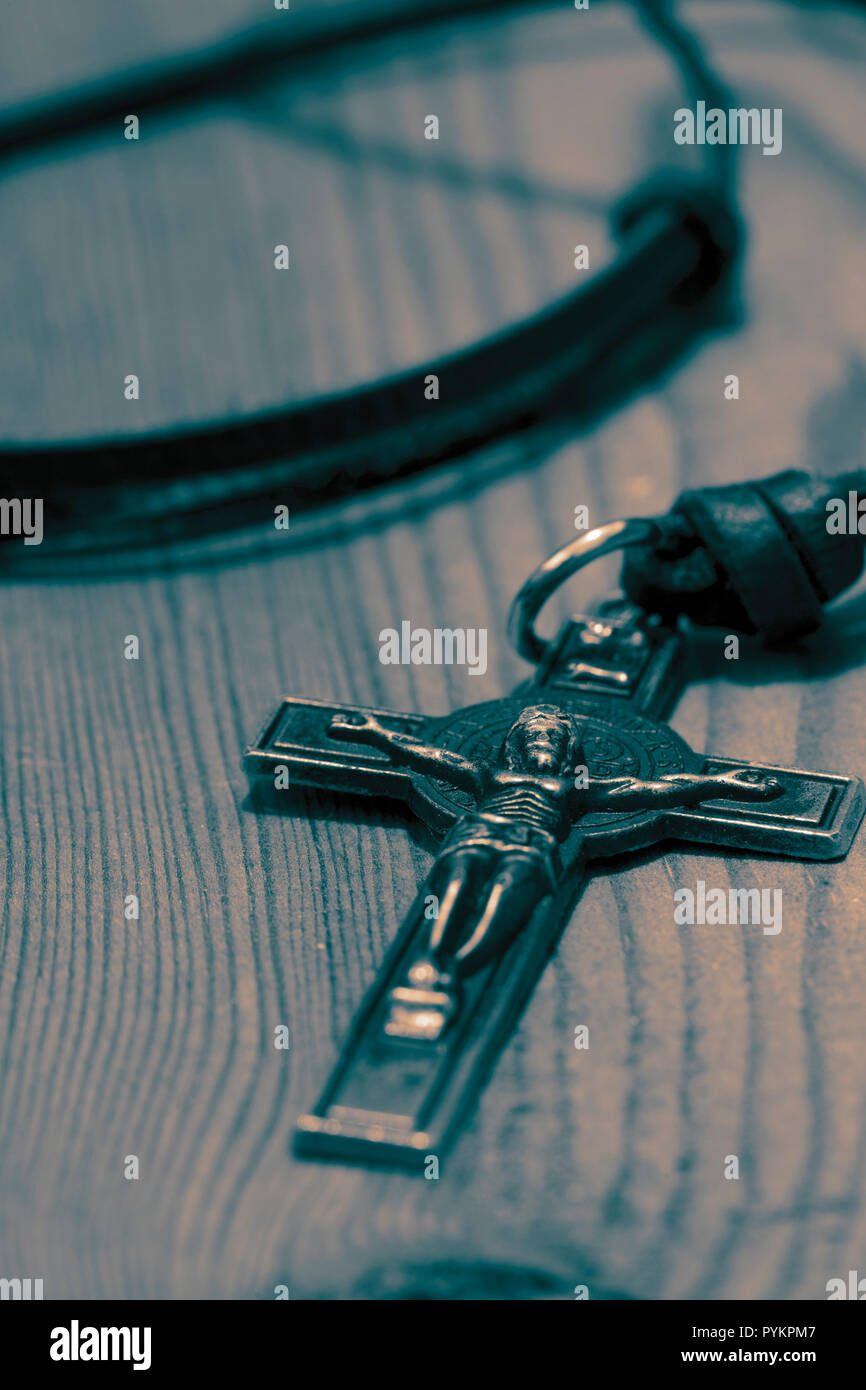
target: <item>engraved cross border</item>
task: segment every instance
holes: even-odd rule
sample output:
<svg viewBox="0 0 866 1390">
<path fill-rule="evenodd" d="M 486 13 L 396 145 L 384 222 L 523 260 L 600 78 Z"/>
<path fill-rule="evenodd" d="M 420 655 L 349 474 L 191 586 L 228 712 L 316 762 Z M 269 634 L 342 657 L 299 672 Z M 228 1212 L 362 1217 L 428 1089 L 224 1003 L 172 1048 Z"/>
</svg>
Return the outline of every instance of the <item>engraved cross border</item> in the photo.
<svg viewBox="0 0 866 1390">
<path fill-rule="evenodd" d="M 286 698 L 243 760 L 249 775 L 272 797 L 276 767 L 288 767 L 290 784 L 402 801 L 443 841 L 427 876 L 351 1026 L 345 1045 L 316 1106 L 299 1120 L 294 1146 L 301 1155 L 397 1164 L 420 1170 L 431 1153 L 442 1159 L 541 974 L 573 907 L 581 878 L 589 862 L 671 839 L 709 843 L 728 849 L 824 861 L 847 853 L 864 811 L 864 787 L 858 778 L 697 755 L 662 719 L 683 684 L 682 636 L 622 604 L 610 604 L 602 618 L 572 617 L 546 651 L 533 678 L 509 697 L 478 704 L 441 718 Z"/>
</svg>

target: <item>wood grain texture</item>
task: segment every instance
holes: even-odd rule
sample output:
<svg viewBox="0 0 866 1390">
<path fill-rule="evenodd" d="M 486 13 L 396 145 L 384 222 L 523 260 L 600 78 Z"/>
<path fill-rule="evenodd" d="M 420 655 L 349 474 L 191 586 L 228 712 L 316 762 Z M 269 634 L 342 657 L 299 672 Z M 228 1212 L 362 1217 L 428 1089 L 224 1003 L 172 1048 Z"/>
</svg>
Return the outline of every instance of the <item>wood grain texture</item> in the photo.
<svg viewBox="0 0 866 1390">
<path fill-rule="evenodd" d="M 292 815 L 254 815 L 239 758 L 282 692 L 433 713 L 506 692 L 526 672 L 502 634 L 511 593 L 536 562 L 571 533 L 574 505 L 588 503 L 592 519 L 660 511 L 681 487 L 806 466 L 829 473 L 861 464 L 866 423 L 862 334 L 863 96 L 855 87 L 866 31 L 852 14 L 744 3 L 691 8 L 716 58 L 756 105 L 784 106 L 784 155 L 742 160 L 751 241 L 741 326 L 704 347 L 672 377 L 578 439 L 522 441 L 486 472 L 465 464 L 438 479 L 332 513 L 316 533 L 233 563 L 0 587 L 3 864 L 0 1010 L 0 1275 L 44 1277 L 46 1298 L 267 1298 L 284 1282 L 294 1297 L 567 1297 L 580 1282 L 595 1296 L 822 1299 L 827 1279 L 862 1267 L 866 1242 L 866 909 L 862 836 L 844 863 L 814 866 L 673 850 L 594 876 L 441 1181 L 294 1161 L 287 1151 L 294 1118 L 309 1103 L 429 861 L 429 847 L 389 810 L 304 795 Z M 469 340 L 573 284 L 572 246 L 587 240 L 599 265 L 607 254 L 608 201 L 649 163 L 670 163 L 675 80 L 629 19 L 614 5 L 499 24 L 239 103 L 148 133 L 136 148 L 110 142 L 4 172 L 0 193 L 1 433 L 26 438 L 131 428 L 121 376 L 141 372 L 140 428 L 335 388 Z M 863 773 L 866 609 L 855 601 L 829 634 L 784 657 L 722 662 L 716 645 L 672 722 L 694 746 L 742 758 Z M 111 0 L 89 0 L 62 43 L 48 45 L 28 6 L 4 15 L 3 74 L 31 71 L 31 90 L 128 56 L 130 32 L 105 23 Z M 785 927 L 774 939 L 751 928 L 674 926 L 672 890 L 696 882 L 782 888 Z M 407 616 L 414 624 L 488 627 L 489 671 L 380 666 L 377 633 Z M 165 51 L 251 16 L 240 0 L 184 6 L 135 5 L 134 51 Z M 605 565 L 588 572 L 580 596 L 602 595 L 616 573 Z M 439 148 L 425 150 L 420 125 L 429 110 L 443 118 Z M 271 270 L 276 241 L 292 245 L 290 276 Z M 740 374 L 741 400 L 723 400 L 725 373 Z M 124 1155 L 140 1155 L 141 1181 L 123 1180 Z M 741 1181 L 723 1180 L 725 1155 L 740 1155 Z M 575 1024 L 590 1025 L 590 1051 L 573 1050 Z M 288 1055 L 271 1044 L 278 1023 L 292 1029 Z M 123 919 L 125 894 L 141 897 L 140 921 Z M 122 659 L 128 633 L 141 637 L 141 660 Z M 50 28 L 71 10 L 35 7 Z"/>
</svg>

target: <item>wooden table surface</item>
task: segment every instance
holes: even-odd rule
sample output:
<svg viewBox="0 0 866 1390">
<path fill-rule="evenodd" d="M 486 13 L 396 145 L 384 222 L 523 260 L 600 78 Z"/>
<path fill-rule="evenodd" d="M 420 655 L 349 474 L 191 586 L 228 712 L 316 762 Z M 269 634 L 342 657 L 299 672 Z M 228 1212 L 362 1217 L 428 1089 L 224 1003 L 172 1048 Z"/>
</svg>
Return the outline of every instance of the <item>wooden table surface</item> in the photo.
<svg viewBox="0 0 866 1390">
<path fill-rule="evenodd" d="M 43 1277 L 46 1298 L 271 1298 L 280 1283 L 296 1298 L 468 1297 L 567 1298 L 583 1283 L 594 1297 L 823 1299 L 826 1280 L 862 1267 L 866 1248 L 866 913 L 863 836 L 843 863 L 812 865 L 672 849 L 594 876 L 440 1181 L 293 1160 L 288 1142 L 429 863 L 429 846 L 388 809 L 299 795 L 285 815 L 254 813 L 239 758 L 281 693 L 435 713 L 504 693 L 527 673 L 502 630 L 512 592 L 543 555 L 572 535 L 574 506 L 588 504 L 592 520 L 662 511 L 682 486 L 760 476 L 792 465 L 829 473 L 861 465 L 866 428 L 862 235 L 865 194 L 862 18 L 830 5 L 806 9 L 750 2 L 688 7 L 714 59 L 752 104 L 784 107 L 784 153 L 742 152 L 743 198 L 751 235 L 741 323 L 698 348 L 681 368 L 575 438 L 529 439 L 391 494 L 348 505 L 237 559 L 124 573 L 125 558 L 93 575 L 8 580 L 0 590 L 0 693 L 4 864 L 0 961 L 0 1277 Z M 110 136 L 5 167 L 0 195 L 0 437 L 30 439 L 145 428 L 277 403 L 357 382 L 475 338 L 574 286 L 573 245 L 589 243 L 595 269 L 610 257 L 609 202 L 651 166 L 677 163 L 670 122 L 681 97 L 669 65 L 620 5 L 597 5 L 461 28 L 455 36 L 392 44 L 341 68 L 169 120 L 147 118 L 138 144 Z M 787 655 L 724 662 L 717 640 L 672 722 L 693 745 L 739 758 L 863 773 L 866 606 L 855 599 L 824 634 Z M 250 0 L 43 3 L 3 8 L 0 91 L 7 104 L 142 56 L 172 53 L 262 16 Z M 488 627 L 489 670 L 380 665 L 377 633 L 406 617 L 416 625 Z M 784 930 L 674 925 L 672 888 L 701 879 L 714 886 L 782 888 Z M 598 565 L 562 601 L 579 607 L 615 583 L 615 569 Z M 426 113 L 441 117 L 439 144 L 421 138 Z M 291 271 L 272 269 L 277 242 L 291 245 Z M 141 400 L 123 399 L 126 373 L 140 375 Z M 575 1025 L 590 1026 L 590 1050 L 573 1049 Z M 739 374 L 740 400 L 724 400 L 724 377 Z M 123 659 L 126 635 L 140 636 L 140 660 Z M 739 1155 L 740 1181 L 723 1178 L 726 1155 Z M 272 1046 L 279 1023 L 292 1031 L 288 1053 Z M 124 919 L 125 895 L 140 898 L 140 920 Z M 123 1178 L 128 1154 L 140 1157 L 140 1180 Z"/>
</svg>

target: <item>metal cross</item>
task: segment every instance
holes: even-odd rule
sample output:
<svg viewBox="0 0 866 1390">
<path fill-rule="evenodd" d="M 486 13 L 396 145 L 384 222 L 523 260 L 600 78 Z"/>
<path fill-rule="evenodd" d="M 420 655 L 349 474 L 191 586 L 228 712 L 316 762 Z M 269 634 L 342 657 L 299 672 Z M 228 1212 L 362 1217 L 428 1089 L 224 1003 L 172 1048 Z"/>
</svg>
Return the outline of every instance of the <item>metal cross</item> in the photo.
<svg viewBox="0 0 866 1390">
<path fill-rule="evenodd" d="M 768 852 L 805 859 L 831 859 L 847 853 L 864 811 L 864 788 L 858 778 L 700 756 L 660 719 L 683 685 L 682 637 L 633 609 L 613 603 L 600 618 L 573 617 L 544 652 L 534 678 L 509 697 L 478 704 L 440 718 L 285 698 L 243 761 L 252 777 L 273 782 L 276 767 L 287 766 L 291 784 L 404 802 L 442 841 L 433 865 L 352 1025 L 348 1038 L 317 1105 L 299 1120 L 295 1149 L 306 1155 L 389 1162 L 420 1169 L 431 1154 L 441 1156 L 512 1029 L 573 907 L 580 879 L 589 861 L 671 839 L 704 842 L 744 852 Z"/>
</svg>

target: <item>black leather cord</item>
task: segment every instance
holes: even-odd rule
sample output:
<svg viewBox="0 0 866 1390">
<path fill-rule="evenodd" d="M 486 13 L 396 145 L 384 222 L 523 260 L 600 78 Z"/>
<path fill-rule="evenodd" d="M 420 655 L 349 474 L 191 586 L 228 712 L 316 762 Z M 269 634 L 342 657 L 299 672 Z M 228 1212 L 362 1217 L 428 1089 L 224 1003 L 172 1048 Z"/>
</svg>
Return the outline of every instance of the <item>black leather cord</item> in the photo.
<svg viewBox="0 0 866 1390">
<path fill-rule="evenodd" d="M 670 180 L 636 191 L 614 214 L 625 247 L 621 259 L 587 286 L 512 329 L 459 353 L 357 391 L 282 409 L 137 436 L 65 441 L 51 445 L 0 443 L 0 492 L 34 495 L 44 498 L 45 538 L 38 551 L 45 556 L 160 543 L 242 525 L 265 516 L 271 502 L 287 503 L 297 512 L 460 455 L 545 419 L 556 401 L 566 398 L 576 411 L 594 399 L 597 376 L 620 349 L 642 334 L 650 339 L 670 311 L 677 313 L 682 339 L 706 326 L 706 315 L 691 318 L 682 310 L 698 304 L 731 273 L 742 245 L 741 229 L 733 200 L 730 151 L 710 150 L 713 163 L 705 178 Z M 438 4 L 366 19 L 337 36 L 314 26 L 276 46 L 256 33 L 161 74 L 125 75 L 96 85 L 79 95 L 54 99 L 0 122 L 0 156 L 101 128 L 129 109 L 169 108 L 255 78 L 278 64 L 328 60 L 348 44 L 379 37 L 382 33 L 502 7 L 498 0 L 439 0 Z M 647 28 L 671 51 L 686 82 L 721 103 L 728 98 L 707 68 L 695 39 L 677 24 L 665 0 L 642 0 L 638 7 Z M 440 381 L 440 399 L 433 405 L 424 399 L 423 380 L 433 373 Z M 0 546 L 7 567 L 20 559 L 20 547 Z"/>
<path fill-rule="evenodd" d="M 674 625 L 683 617 L 697 625 L 756 635 L 768 646 L 782 645 L 816 630 L 823 618 L 822 607 L 856 582 L 863 568 L 866 536 L 851 528 L 850 493 L 866 499 L 866 471 L 841 474 L 833 478 L 816 478 L 803 471 L 789 470 L 760 481 L 686 491 L 678 498 L 665 520 L 663 540 L 655 547 L 640 547 L 626 553 L 622 574 L 622 588 L 632 601 Z M 845 529 L 837 520 L 844 503 Z"/>
<path fill-rule="evenodd" d="M 653 330 L 665 306 L 694 304 L 719 282 L 736 251 L 738 228 L 723 202 L 712 204 L 704 187 L 672 189 L 669 183 L 629 200 L 621 216 L 628 229 L 628 254 L 586 288 L 521 325 L 475 348 L 345 396 L 195 429 L 105 441 L 0 449 L 0 489 L 14 490 L 14 480 L 27 479 L 27 493 L 45 498 L 46 548 L 59 544 L 70 525 L 111 527 L 112 543 L 152 539 L 160 513 L 174 532 L 193 523 L 237 525 L 248 511 L 263 517 L 268 501 L 289 503 L 297 510 L 413 472 L 540 422 L 548 405 L 568 387 L 573 408 L 590 399 L 596 372 L 608 354 L 641 329 Z M 423 380 L 430 371 L 440 378 L 440 401 L 424 401 Z M 92 492 L 102 486 L 115 490 L 96 509 Z M 207 475 L 199 484 L 196 470 Z"/>
</svg>

